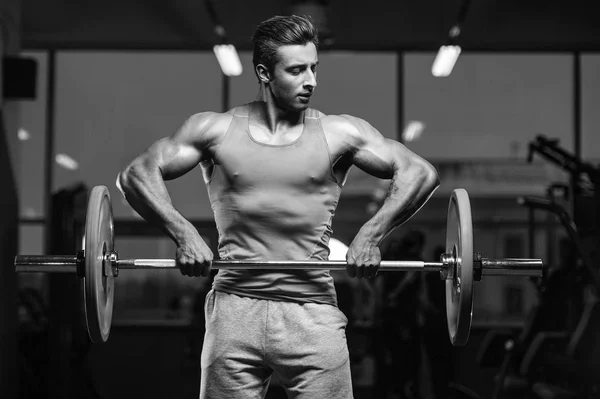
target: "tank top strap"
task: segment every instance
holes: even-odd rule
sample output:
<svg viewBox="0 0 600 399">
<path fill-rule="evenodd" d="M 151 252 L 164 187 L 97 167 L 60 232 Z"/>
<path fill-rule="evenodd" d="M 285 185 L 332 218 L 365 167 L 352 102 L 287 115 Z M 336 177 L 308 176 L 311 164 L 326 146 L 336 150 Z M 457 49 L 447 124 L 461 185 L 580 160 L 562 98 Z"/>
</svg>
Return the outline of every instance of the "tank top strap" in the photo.
<svg viewBox="0 0 600 399">
<path fill-rule="evenodd" d="M 322 136 L 322 129 L 320 123 L 319 117 L 319 113 L 316 109 L 309 108 L 305 112 L 304 123 L 305 127 L 304 130 L 304 136 L 308 136 L 312 141 L 316 139 L 319 146 L 321 145 L 320 140 L 321 142 L 320 136 Z"/>
<path fill-rule="evenodd" d="M 318 119 L 319 117 L 319 111 L 315 109 L 309 108 L 305 111 L 305 118 L 308 119 Z"/>
<path fill-rule="evenodd" d="M 226 150 L 231 147 L 235 147 L 250 140 L 248 132 L 248 127 L 249 105 L 246 104 L 233 108 L 233 117 L 224 138 L 219 146 L 219 150 L 217 151 L 217 155 L 221 153 L 225 147 Z"/>
<path fill-rule="evenodd" d="M 315 109 L 310 108 L 305 111 L 305 116 L 304 121 L 305 127 L 304 131 L 305 135 L 310 137 L 312 141 L 315 140 L 321 148 L 325 143 L 325 138 L 320 119 L 319 111 Z"/>
</svg>

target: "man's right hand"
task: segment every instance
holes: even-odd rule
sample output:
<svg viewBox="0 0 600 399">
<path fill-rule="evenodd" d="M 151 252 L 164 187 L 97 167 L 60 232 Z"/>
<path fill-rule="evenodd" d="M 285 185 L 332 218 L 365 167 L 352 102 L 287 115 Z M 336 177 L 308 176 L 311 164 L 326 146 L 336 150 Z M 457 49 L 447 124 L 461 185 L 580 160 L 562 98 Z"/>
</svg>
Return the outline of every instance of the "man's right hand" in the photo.
<svg viewBox="0 0 600 399">
<path fill-rule="evenodd" d="M 197 276 L 201 276 L 205 277 L 209 275 L 211 269 L 210 268 L 213 258 L 213 253 L 203 240 L 199 235 L 195 235 L 192 239 L 186 241 L 177 247 L 175 260 L 182 274 L 190 277 Z"/>
</svg>

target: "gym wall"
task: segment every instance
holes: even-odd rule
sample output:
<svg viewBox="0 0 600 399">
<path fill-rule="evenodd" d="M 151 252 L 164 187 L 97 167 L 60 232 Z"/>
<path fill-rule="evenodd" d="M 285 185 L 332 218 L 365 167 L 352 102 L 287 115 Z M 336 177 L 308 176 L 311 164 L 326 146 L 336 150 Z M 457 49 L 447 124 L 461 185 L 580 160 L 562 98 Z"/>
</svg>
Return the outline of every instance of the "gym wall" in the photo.
<svg viewBox="0 0 600 399">
<path fill-rule="evenodd" d="M 566 54 L 463 54 L 450 78 L 436 79 L 429 74 L 433 53 L 405 53 L 400 64 L 395 53 L 325 53 L 321 54 L 320 83 L 313 105 L 327 113 L 348 112 L 363 116 L 389 137 L 398 137 L 407 121 L 418 120 L 425 122 L 425 130 L 420 140 L 406 144 L 409 148 L 433 161 L 496 160 L 512 159 L 518 162 L 525 162 L 527 142 L 539 133 L 558 139 L 568 150 L 573 147 L 574 123 L 572 75 L 573 56 Z M 56 153 L 66 153 L 79 162 L 79 169 L 73 172 L 54 165 L 54 190 L 81 179 L 88 184 L 106 184 L 116 196 L 115 217 L 132 217 L 131 210 L 121 202 L 114 188 L 114 181 L 119 168 L 155 140 L 174 131 L 187 116 L 199 110 L 221 110 L 222 92 L 220 72 L 212 53 L 180 52 L 63 52 L 57 53 L 56 118 L 55 125 Z M 46 92 L 47 52 L 27 52 L 39 61 L 37 101 L 19 103 L 22 128 L 31 134 L 31 140 L 19 142 L 27 167 L 19 169 L 19 190 L 22 203 L 20 216 L 28 218 L 43 217 L 44 140 L 46 117 Z M 582 58 L 582 149 L 585 160 L 600 159 L 599 134 L 600 117 L 595 110 L 600 91 L 600 80 L 596 72 L 600 66 L 600 55 L 584 54 Z M 206 196 L 198 175 L 193 172 L 180 180 L 172 182 L 174 200 L 189 217 L 211 217 Z M 249 54 L 241 53 L 245 74 L 231 80 L 230 105 L 256 98 L 256 87 Z M 353 184 L 366 192 L 373 189 L 373 181 L 363 185 L 364 175 L 355 170 L 345 190 L 352 193 Z M 398 81 L 398 66 L 403 69 L 403 82 Z"/>
</svg>

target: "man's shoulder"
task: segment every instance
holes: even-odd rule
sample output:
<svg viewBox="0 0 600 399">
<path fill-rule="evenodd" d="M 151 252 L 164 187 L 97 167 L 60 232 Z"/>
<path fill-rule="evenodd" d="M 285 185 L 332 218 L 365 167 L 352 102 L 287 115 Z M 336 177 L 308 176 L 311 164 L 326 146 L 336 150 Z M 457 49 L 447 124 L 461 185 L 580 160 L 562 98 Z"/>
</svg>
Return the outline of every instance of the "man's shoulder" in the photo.
<svg viewBox="0 0 600 399">
<path fill-rule="evenodd" d="M 189 121 L 194 124 L 198 126 L 201 130 L 205 130 L 208 128 L 215 127 L 226 122 L 232 121 L 233 113 L 228 112 L 230 111 L 225 112 L 203 111 L 205 112 L 199 112 L 194 114 L 189 117 Z"/>
<path fill-rule="evenodd" d="M 193 126 L 193 130 L 199 133 L 197 136 L 202 142 L 211 142 L 215 140 L 219 140 L 227 131 L 233 117 L 233 112 L 230 111 L 224 112 L 204 111 L 206 112 L 199 112 L 194 114 L 189 117 L 187 123 Z"/>
<path fill-rule="evenodd" d="M 359 127 L 361 119 L 347 114 L 336 114 L 326 115 L 321 113 L 320 119 L 323 127 L 325 131 L 339 135 L 340 134 L 347 134 L 352 136 L 359 135 L 360 131 Z"/>
</svg>

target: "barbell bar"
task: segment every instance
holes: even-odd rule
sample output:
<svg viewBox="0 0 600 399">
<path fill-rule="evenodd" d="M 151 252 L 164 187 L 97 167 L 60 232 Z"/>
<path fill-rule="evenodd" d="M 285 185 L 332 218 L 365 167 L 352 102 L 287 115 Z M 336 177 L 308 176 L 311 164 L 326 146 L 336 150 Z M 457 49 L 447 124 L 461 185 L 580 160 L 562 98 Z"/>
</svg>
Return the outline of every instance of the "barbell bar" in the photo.
<svg viewBox="0 0 600 399">
<path fill-rule="evenodd" d="M 119 269 L 173 269 L 177 267 L 175 259 L 119 259 L 114 247 L 114 223 L 109 191 L 105 186 L 94 186 L 91 191 L 87 209 L 84 242 L 83 248 L 74 255 L 19 255 L 15 257 L 15 271 L 20 272 L 75 273 L 83 279 L 86 321 L 88 334 L 93 343 L 103 343 L 107 341 L 110 333 L 114 300 L 114 279 L 119 275 Z M 543 273 L 543 262 L 539 259 L 516 259 L 512 258 L 498 259 L 483 258 L 480 254 L 473 251 L 473 237 L 471 208 L 467 191 L 459 188 L 454 190 L 450 198 L 446 230 L 446 251 L 437 262 L 407 261 L 381 261 L 379 271 L 410 271 L 439 272 L 441 278 L 446 281 L 446 308 L 449 337 L 454 346 L 463 346 L 467 343 L 471 326 L 473 306 L 473 281 L 479 281 L 482 276 L 512 275 L 541 277 Z M 218 260 L 212 262 L 212 269 L 306 270 L 346 270 L 346 261 L 300 261 L 284 260 L 278 261 Z"/>
<path fill-rule="evenodd" d="M 234 260 L 224 261 L 216 260 L 211 263 L 211 269 L 248 270 L 263 270 L 269 268 L 291 270 L 345 270 L 347 265 L 346 261 L 268 261 Z M 15 261 L 16 271 L 20 273 L 29 272 L 56 273 L 82 273 L 79 269 L 82 261 L 78 256 L 60 255 L 18 255 Z M 489 276 L 506 276 L 510 275 L 539 276 L 539 259 L 492 259 L 482 258 L 480 267 L 482 275 Z M 176 259 L 118 259 L 118 252 L 106 253 L 103 266 L 105 276 L 107 273 L 106 268 L 111 265 L 113 275 L 117 277 L 119 269 L 170 269 L 177 268 Z M 384 261 L 380 263 L 379 271 L 404 271 L 437 272 L 444 273 L 447 268 L 446 262 L 400 261 Z M 84 256 L 82 250 L 80 256 Z"/>
</svg>

